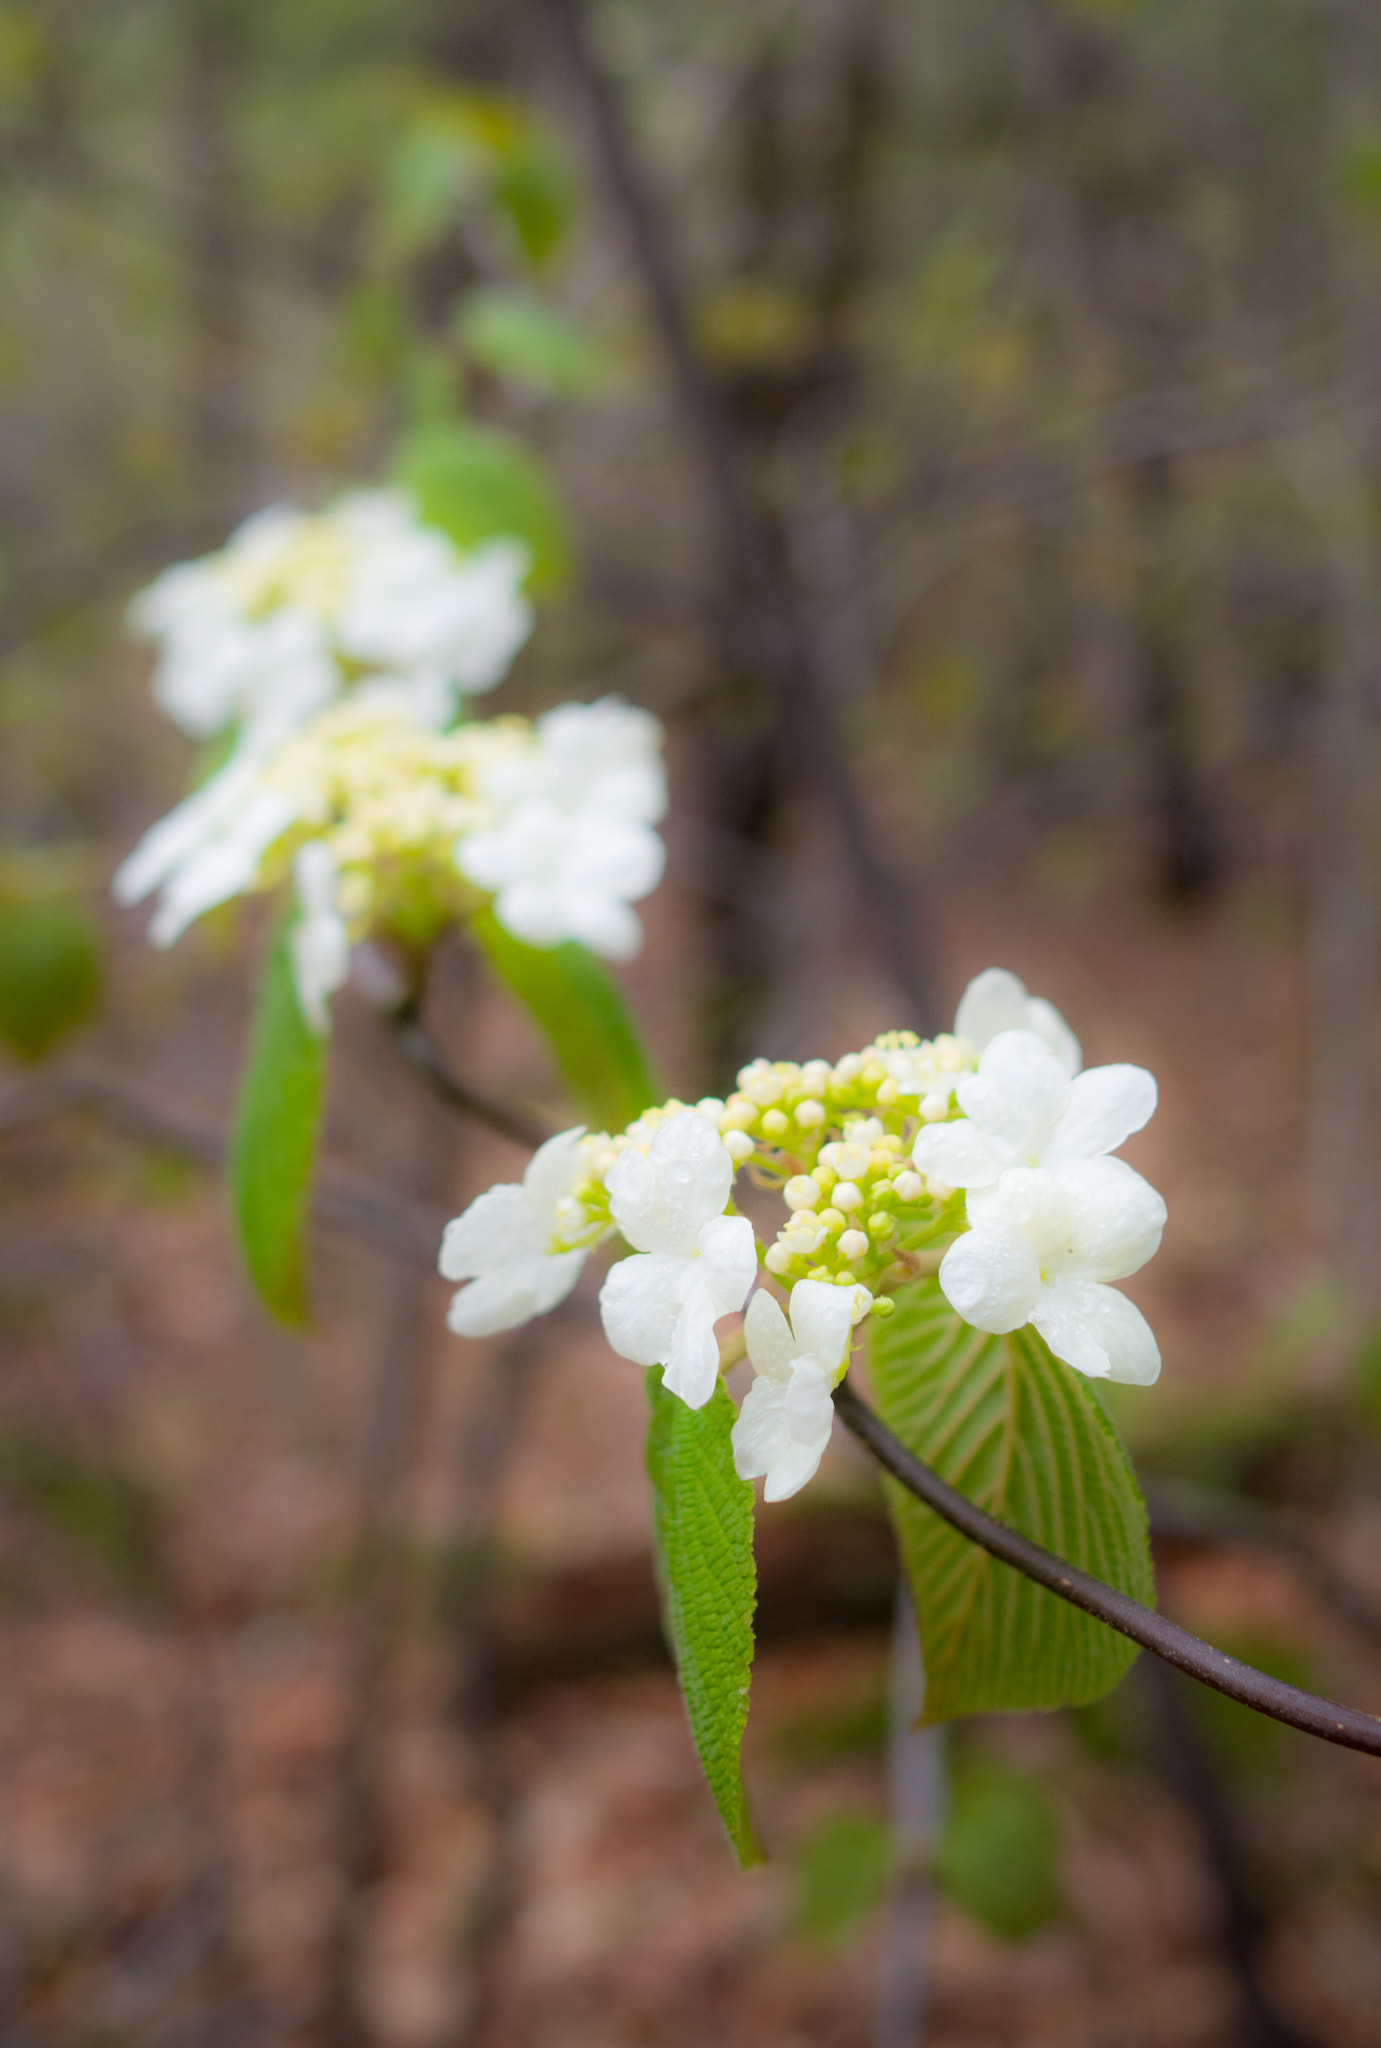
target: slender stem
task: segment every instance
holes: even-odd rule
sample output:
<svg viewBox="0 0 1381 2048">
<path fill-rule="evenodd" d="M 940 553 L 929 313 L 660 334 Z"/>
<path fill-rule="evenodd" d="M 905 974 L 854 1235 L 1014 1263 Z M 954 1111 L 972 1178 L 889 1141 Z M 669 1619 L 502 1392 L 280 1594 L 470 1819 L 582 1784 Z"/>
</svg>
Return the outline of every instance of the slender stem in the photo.
<svg viewBox="0 0 1381 2048">
<path fill-rule="evenodd" d="M 554 1134 L 549 1126 L 516 1107 L 495 1100 L 474 1089 L 452 1072 L 441 1050 L 411 1006 L 389 1012 L 389 1024 L 402 1055 L 441 1100 L 462 1113 L 486 1125 L 518 1145 L 530 1150 L 538 1147 Z"/>
<path fill-rule="evenodd" d="M 214 1169 L 224 1162 L 227 1140 L 219 1129 L 191 1119 L 118 1076 L 77 1072 L 53 1075 L 43 1083 L 0 1098 L 0 1140 L 72 1111 L 91 1112 L 112 1128 L 142 1144 L 170 1151 Z M 322 1174 L 312 1196 L 312 1215 L 319 1222 L 373 1244 L 399 1258 L 433 1271 L 448 1211 L 335 1174 Z"/>
<path fill-rule="evenodd" d="M 1221 1651 L 1119 1591 L 1048 1552 L 986 1514 L 913 1455 L 894 1437 L 846 1378 L 835 1390 L 833 1402 L 843 1422 L 894 1479 L 963 1535 L 1050 1592 L 1089 1613 L 1186 1674 L 1270 1718 L 1337 1745 L 1381 1756 L 1381 1719 L 1334 1703 L 1278 1680 Z"/>
</svg>

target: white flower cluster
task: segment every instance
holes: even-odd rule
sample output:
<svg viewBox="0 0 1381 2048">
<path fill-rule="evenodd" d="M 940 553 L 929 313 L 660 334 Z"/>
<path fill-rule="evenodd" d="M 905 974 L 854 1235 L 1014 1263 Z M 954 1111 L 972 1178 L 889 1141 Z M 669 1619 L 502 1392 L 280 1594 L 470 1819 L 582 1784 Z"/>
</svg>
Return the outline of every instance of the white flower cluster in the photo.
<svg viewBox="0 0 1381 2048">
<path fill-rule="evenodd" d="M 160 893 L 149 936 L 166 946 L 208 909 L 242 893 L 273 887 L 291 872 L 300 912 L 290 940 L 300 1002 L 314 1030 L 329 1028 L 329 998 L 347 977 L 351 944 L 373 930 L 424 946 L 444 923 L 492 899 L 496 916 L 515 937 L 544 948 L 572 938 L 611 958 L 630 958 L 642 941 L 633 904 L 657 886 L 666 856 L 656 829 L 667 802 L 658 720 L 613 699 L 563 706 L 538 719 L 452 725 L 463 697 L 495 686 L 531 628 L 531 610 L 521 588 L 529 557 L 523 542 L 503 538 L 463 556 L 443 533 L 422 523 L 406 492 L 349 493 L 317 516 L 275 506 L 246 521 L 220 553 L 169 569 L 133 602 L 134 623 L 160 643 L 154 695 L 178 725 L 200 737 L 233 727 L 235 747 L 222 768 L 146 835 L 115 876 L 116 898 L 129 904 Z"/>
<path fill-rule="evenodd" d="M 1112 1153 L 1151 1117 L 1157 1097 L 1152 1075 L 1131 1065 L 1080 1071 L 1080 1048 L 1060 1016 L 1004 970 L 988 969 L 966 991 L 953 1034 L 924 1044 L 900 1032 L 838 1062 L 756 1062 L 742 1070 L 734 1096 L 652 1109 L 618 1136 L 566 1132 L 538 1151 L 521 1186 L 493 1188 L 447 1228 L 440 1264 L 446 1277 L 469 1282 L 452 1299 L 450 1327 L 472 1337 L 510 1328 L 566 1298 L 590 1250 L 617 1232 L 632 1251 L 611 1266 L 599 1296 L 604 1329 L 615 1350 L 637 1363 L 664 1367 L 663 1385 L 696 1408 L 711 1397 L 719 1370 L 716 1322 L 742 1309 L 761 1267 L 790 1291 L 789 1316 L 762 1285 L 747 1307 L 743 1338 L 756 1374 L 732 1433 L 740 1476 L 766 1478 L 765 1498 L 786 1499 L 814 1474 L 832 1429 L 831 1393 L 846 1368 L 852 1329 L 865 1317 L 891 1314 L 893 1292 L 919 1276 L 944 1242 L 938 1284 L 966 1323 L 998 1335 L 1032 1323 L 1056 1355 L 1086 1375 L 1146 1385 L 1160 1372 L 1156 1342 L 1142 1315 L 1111 1283 L 1135 1273 L 1157 1250 L 1166 1215 L 1160 1196 Z M 732 1184 L 738 1167 L 783 1193 L 789 1219 L 761 1260 L 749 1223 L 733 1211 Z"/>
<path fill-rule="evenodd" d="M 235 725 L 243 748 L 270 747 L 351 688 L 381 693 L 427 725 L 444 726 L 455 717 L 460 697 L 488 691 L 501 680 L 532 628 L 532 608 L 522 590 L 531 555 L 522 541 L 502 537 L 463 554 L 441 530 L 423 523 L 411 495 L 398 489 L 346 493 L 319 515 L 275 505 L 246 519 L 219 552 L 167 569 L 131 602 L 130 624 L 159 647 L 153 687 L 159 707 L 190 736 L 207 738 Z"/>
</svg>

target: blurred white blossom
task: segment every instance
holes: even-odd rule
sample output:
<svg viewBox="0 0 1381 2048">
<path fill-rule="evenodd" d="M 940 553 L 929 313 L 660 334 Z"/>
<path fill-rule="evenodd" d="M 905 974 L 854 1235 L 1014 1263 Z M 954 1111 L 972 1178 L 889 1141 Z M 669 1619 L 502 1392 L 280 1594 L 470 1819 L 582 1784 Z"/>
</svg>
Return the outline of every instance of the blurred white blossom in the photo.
<svg viewBox="0 0 1381 2048">
<path fill-rule="evenodd" d="M 496 890 L 495 914 L 516 937 L 544 947 L 570 937 L 622 958 L 637 949 L 642 928 L 618 889 L 640 894 L 655 884 L 665 855 L 648 816 L 660 814 L 664 799 L 658 721 L 615 703 L 562 707 L 534 727 L 521 718 L 469 722 L 447 733 L 420 724 L 383 688 L 338 702 L 272 748 L 238 748 L 227 764 L 147 834 L 114 876 L 116 899 L 131 904 L 156 891 L 161 896 L 149 929 L 154 944 L 168 945 L 199 915 L 234 896 L 275 886 L 292 867 L 303 912 L 293 942 L 305 1014 L 323 1029 L 325 999 L 343 976 L 350 942 L 384 928 L 411 944 L 427 944 L 445 923 L 472 913 Z M 534 853 L 523 832 L 542 828 L 561 842 L 546 882 L 501 883 L 502 861 L 463 858 L 473 846 L 513 846 L 519 864 Z M 514 794 L 534 784 L 544 792 L 533 809 Z"/>
<path fill-rule="evenodd" d="M 322 1035 L 330 1026 L 329 998 L 349 977 L 350 943 L 347 925 L 339 909 L 339 872 L 332 848 L 324 839 L 310 839 L 298 848 L 292 865 L 299 912 L 290 934 L 290 946 L 296 990 L 303 1014 L 312 1029 Z"/>
<path fill-rule="evenodd" d="M 665 848 L 654 828 L 665 811 L 666 794 L 661 755 L 662 728 L 653 716 L 608 697 L 592 705 L 568 704 L 539 718 L 529 743 L 490 760 L 480 786 L 493 811 L 493 822 L 465 835 L 455 854 L 462 872 L 478 886 L 495 892 L 495 914 L 515 936 L 542 947 L 573 937 L 608 958 L 630 958 L 641 947 L 641 923 L 630 906 L 657 886 L 664 868 Z"/>
<path fill-rule="evenodd" d="M 319 515 L 276 505 L 251 516 L 215 554 L 167 569 L 131 602 L 130 625 L 159 646 L 152 689 L 161 708 L 188 733 L 203 738 L 238 724 L 242 743 L 257 751 L 272 746 L 350 688 L 380 687 L 417 719 L 442 727 L 455 717 L 459 699 L 497 685 L 531 629 L 533 611 L 521 588 L 531 558 L 524 542 L 502 537 L 464 554 L 439 529 L 422 524 L 414 500 L 402 490 L 348 492 Z"/>
</svg>

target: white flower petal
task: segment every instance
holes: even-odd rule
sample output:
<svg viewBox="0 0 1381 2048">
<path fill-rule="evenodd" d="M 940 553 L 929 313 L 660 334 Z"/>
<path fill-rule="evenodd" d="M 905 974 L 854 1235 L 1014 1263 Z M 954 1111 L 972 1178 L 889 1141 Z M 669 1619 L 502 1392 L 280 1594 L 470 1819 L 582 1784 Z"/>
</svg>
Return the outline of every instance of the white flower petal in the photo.
<svg viewBox="0 0 1381 2048">
<path fill-rule="evenodd" d="M 921 1127 L 913 1147 L 913 1161 L 919 1171 L 957 1189 L 991 1185 L 1005 1169 L 1015 1164 L 1018 1156 L 1010 1144 L 989 1135 L 975 1123 L 966 1118 Z"/>
<path fill-rule="evenodd" d="M 530 1267 L 516 1265 L 473 1280 L 453 1297 L 447 1316 L 448 1327 L 458 1335 L 477 1338 L 520 1326 L 539 1312 L 534 1273 Z"/>
<path fill-rule="evenodd" d="M 1078 1277 L 1104 1282 L 1126 1278 L 1140 1270 L 1158 1249 L 1166 1220 L 1166 1207 L 1160 1194 L 1122 1160 L 1103 1158 L 1071 1163 L 1058 1169 L 1056 1176 L 1069 1192 L 1071 1235 L 1069 1270 Z"/>
<path fill-rule="evenodd" d="M 993 966 L 972 979 L 961 998 L 955 1018 L 954 1033 L 980 1052 L 1001 1032 L 1026 1028 L 1028 1023 L 1026 987 L 1016 975 Z"/>
<path fill-rule="evenodd" d="M 1141 1312 L 1117 1289 L 1094 1282 L 1066 1277 L 1044 1287 L 1030 1319 L 1056 1355 L 1087 1376 L 1138 1385 L 1150 1385 L 1160 1376 L 1161 1360 L 1155 1337 Z"/>
<path fill-rule="evenodd" d="M 971 1191 L 965 1204 L 969 1220 L 974 1227 L 1017 1228 L 1031 1247 L 1043 1272 L 1064 1267 L 1073 1253 L 1074 1217 L 1070 1194 L 1061 1176 L 1047 1169 L 1016 1168 L 1005 1172 L 993 1187 Z"/>
<path fill-rule="evenodd" d="M 539 1315 L 547 1313 L 569 1295 L 581 1273 L 587 1257 L 586 1251 L 578 1249 L 568 1252 L 544 1255 L 537 1270 L 535 1284 L 535 1313 Z"/>
<path fill-rule="evenodd" d="M 785 1385 L 790 1378 L 791 1366 L 797 1347 L 786 1317 L 776 1299 L 764 1288 L 758 1288 L 748 1305 L 744 1325 L 748 1357 L 760 1379 L 768 1379 Z"/>
<path fill-rule="evenodd" d="M 438 1265 L 443 1276 L 457 1281 L 472 1278 L 515 1264 L 536 1261 L 546 1254 L 546 1237 L 521 1185 L 501 1183 L 478 1196 L 461 1215 L 446 1225 Z"/>
<path fill-rule="evenodd" d="M 793 1288 L 790 1299 L 791 1326 L 795 1336 L 797 1351 L 811 1354 L 827 1374 L 833 1375 L 844 1360 L 850 1347 L 854 1322 L 855 1290 L 818 1281 L 802 1280 Z"/>
<path fill-rule="evenodd" d="M 686 1258 L 663 1252 L 647 1252 L 620 1260 L 609 1269 L 599 1296 L 601 1319 L 611 1346 L 621 1355 L 644 1366 L 664 1363 L 671 1346 L 682 1306 L 682 1286 L 687 1264 Z"/>
<path fill-rule="evenodd" d="M 1157 1084 L 1149 1071 L 1131 1064 L 1100 1066 L 1077 1075 L 1070 1086 L 1069 1101 L 1053 1130 L 1045 1154 L 1048 1164 L 1091 1158 L 1112 1152 L 1148 1122 L 1157 1104 Z"/>
<path fill-rule="evenodd" d="M 1082 1050 L 1079 1042 L 1057 1009 L 1044 998 L 1030 997 L 1026 1006 L 1026 1028 L 1034 1032 L 1045 1041 L 1068 1075 L 1072 1077 L 1078 1074 L 1082 1065 Z"/>
<path fill-rule="evenodd" d="M 748 1480 L 766 1475 L 790 1441 L 785 1419 L 787 1381 L 764 1375 L 757 1378 L 745 1397 L 731 1433 L 735 1470 L 740 1478 Z"/>
<path fill-rule="evenodd" d="M 726 1310 L 716 1300 L 700 1274 L 701 1261 L 690 1263 L 689 1280 L 664 1359 L 663 1386 L 693 1409 L 701 1408 L 712 1395 L 718 1378 L 719 1349 L 714 1330 L 715 1321 Z"/>
<path fill-rule="evenodd" d="M 764 1502 L 775 1504 L 793 1496 L 815 1475 L 829 1440 L 829 1431 L 810 1444 L 792 1440 L 775 1461 L 764 1486 Z"/>
<path fill-rule="evenodd" d="M 697 1263 L 699 1281 L 714 1304 L 717 1316 L 741 1310 L 757 1275 L 757 1256 L 752 1226 L 745 1217 L 718 1216 L 702 1226 L 698 1234 L 700 1257 Z"/>
<path fill-rule="evenodd" d="M 1050 1135 L 1068 1105 L 1072 1085 L 1065 1071 L 1044 1041 L 1031 1031 L 1019 1030 L 1001 1032 L 984 1051 L 976 1074 L 962 1075 L 955 1090 L 962 1110 L 989 1135 L 1009 1145 L 1020 1162 L 1035 1165 L 1042 1160 Z"/>
<path fill-rule="evenodd" d="M 779 1381 L 759 1377 L 746 1396 L 731 1434 L 735 1468 L 743 1480 L 766 1476 L 764 1499 L 773 1503 L 791 1497 L 813 1477 L 829 1440 L 829 1426 L 809 1443 L 793 1439 L 786 1421 L 787 1386 Z M 833 1425 L 833 1409 L 831 1403 L 828 1424 Z"/>
<path fill-rule="evenodd" d="M 675 1252 L 686 1258 L 699 1251 L 698 1236 L 701 1226 L 724 1211 L 735 1170 L 732 1159 L 713 1125 L 692 1110 L 675 1114 L 656 1129 L 645 1157 L 633 1146 L 621 1153 L 605 1179 L 613 1218 L 625 1238 L 640 1251 Z M 741 1303 L 750 1283 L 746 1283 L 739 1298 Z"/>
<path fill-rule="evenodd" d="M 1029 1320 L 1041 1286 L 1040 1270 L 1035 1252 L 1017 1227 L 997 1220 L 960 1236 L 946 1253 L 939 1270 L 940 1287 L 963 1321 L 992 1334 L 1008 1334 Z"/>
<path fill-rule="evenodd" d="M 814 1445 L 828 1439 L 833 1421 L 830 1372 L 812 1357 L 802 1357 L 795 1361 L 787 1392 L 785 1407 L 787 1425 L 793 1442 Z"/>
<path fill-rule="evenodd" d="M 579 1146 L 586 1127 L 580 1126 L 558 1134 L 544 1142 L 534 1154 L 523 1176 L 524 1193 L 535 1215 L 547 1226 L 549 1235 L 554 1231 L 556 1204 L 569 1192 L 581 1175 Z"/>
</svg>

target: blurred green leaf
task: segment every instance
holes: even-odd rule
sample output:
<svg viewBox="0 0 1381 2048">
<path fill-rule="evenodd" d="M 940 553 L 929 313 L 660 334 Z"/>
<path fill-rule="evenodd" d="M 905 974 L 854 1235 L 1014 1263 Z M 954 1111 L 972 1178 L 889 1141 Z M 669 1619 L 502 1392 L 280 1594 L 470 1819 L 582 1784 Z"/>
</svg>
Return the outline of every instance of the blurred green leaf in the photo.
<svg viewBox="0 0 1381 2048">
<path fill-rule="evenodd" d="M 1058 1876 L 1060 1831 L 1053 1805 L 1041 1784 L 1031 1776 L 985 1765 L 958 1775 L 952 1788 L 950 1805 L 937 1860 L 937 1876 L 943 1888 L 957 1903 L 992 1932 L 1005 1940 L 1019 1940 L 1036 1931 L 1056 1914 L 1061 1904 Z"/>
<path fill-rule="evenodd" d="M 573 940 L 549 949 L 533 948 L 512 937 L 487 907 L 472 919 L 472 929 L 495 974 L 527 1010 L 547 1038 L 575 1101 L 592 1127 L 617 1132 L 664 1095 L 620 989 L 595 957 Z"/>
<path fill-rule="evenodd" d="M 476 359 L 484 366 L 543 393 L 570 397 L 583 395 L 596 388 L 602 376 L 603 360 L 599 347 L 586 332 L 566 316 L 525 293 L 484 286 L 468 295 L 457 314 L 456 331 Z"/>
<path fill-rule="evenodd" d="M 413 255 L 440 238 L 454 223 L 462 201 L 479 187 L 488 167 L 485 146 L 461 124 L 433 114 L 419 118 L 402 136 L 389 162 L 384 186 L 383 223 L 387 244 L 403 256 Z"/>
<path fill-rule="evenodd" d="M 95 1566 L 116 1591 L 134 1597 L 149 1598 L 159 1590 L 155 1499 L 146 1487 L 112 1464 L 87 1458 L 52 1438 L 28 1430 L 9 1428 L 0 1433 L 0 1489 L 15 1505 L 56 1533 L 70 1549 Z"/>
<path fill-rule="evenodd" d="M 40 1061 L 65 1035 L 89 1020 L 101 996 L 102 968 L 98 930 L 88 911 L 71 899 L 0 902 L 0 1040 L 23 1061 Z"/>
<path fill-rule="evenodd" d="M 298 1328 L 307 1322 L 304 1276 L 304 1231 L 326 1079 L 327 1041 L 310 1030 L 299 1005 L 292 970 L 287 924 L 275 936 L 265 968 L 231 1135 L 229 1167 L 233 1210 L 238 1236 L 254 1285 L 270 1312 L 284 1324 Z"/>
<path fill-rule="evenodd" d="M 855 1937 L 886 1894 L 893 1864 L 889 1827 L 875 1817 L 864 1813 L 838 1813 L 821 1822 L 796 1848 L 793 1872 L 795 1895 L 793 1927 L 799 1938 L 828 1947 L 842 1947 Z"/>
<path fill-rule="evenodd" d="M 895 1315 L 872 1331 L 871 1374 L 879 1412 L 903 1443 L 969 1499 L 1043 1547 L 1149 1605 L 1155 1597 L 1144 1504 L 1124 1451 L 1087 1381 L 1056 1359 L 1032 1329 L 992 1338 L 960 1322 L 932 1278 L 901 1292 Z M 1118 1682 L 1138 1653 L 1126 1639 L 994 1559 L 888 1479 L 884 1483 L 925 1645 L 925 1720 L 931 1723 L 973 1713 L 1048 1708 L 1092 1702 Z"/>
<path fill-rule="evenodd" d="M 749 1701 L 756 1583 L 753 1550 L 753 1490 L 734 1470 L 730 1435 L 737 1413 L 721 1381 L 707 1403 L 696 1411 L 662 1388 L 660 1366 L 646 1376 L 651 1415 L 647 1449 L 658 1571 L 666 1630 L 675 1655 L 687 1715 L 699 1760 L 742 1867 L 763 1861 L 741 1779 L 740 1754 Z"/>
<path fill-rule="evenodd" d="M 532 264 L 540 265 L 559 248 L 573 225 L 577 213 L 578 187 L 565 153 L 535 127 L 529 131 L 522 148 L 513 152 L 500 168 L 494 184 L 494 201 L 507 212 L 520 246 Z"/>
<path fill-rule="evenodd" d="M 382 222 L 386 246 L 401 256 L 412 256 L 442 239 L 456 224 L 464 207 L 485 202 L 510 234 L 516 253 L 537 267 L 563 243 L 577 216 L 579 190 L 573 167 L 557 139 L 521 100 L 499 93 L 463 90 L 429 92 L 410 120 L 394 150 L 386 173 Z"/>
<path fill-rule="evenodd" d="M 519 441 L 497 430 L 456 420 L 428 422 L 414 429 L 403 440 L 395 462 L 396 478 L 415 494 L 425 520 L 443 529 L 463 549 L 492 537 L 512 535 L 526 541 L 533 555 L 528 585 L 536 595 L 560 590 L 570 581 L 573 547 L 567 516 L 546 468 Z"/>
</svg>

